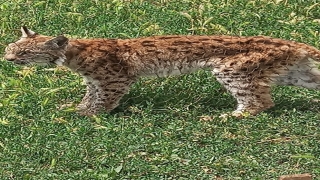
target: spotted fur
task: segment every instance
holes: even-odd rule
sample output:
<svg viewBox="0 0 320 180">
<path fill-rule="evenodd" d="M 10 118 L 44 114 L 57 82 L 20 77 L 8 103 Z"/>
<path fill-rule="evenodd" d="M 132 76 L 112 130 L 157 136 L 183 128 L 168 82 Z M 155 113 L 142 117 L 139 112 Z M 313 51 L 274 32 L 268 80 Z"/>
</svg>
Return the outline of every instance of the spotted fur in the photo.
<svg viewBox="0 0 320 180">
<path fill-rule="evenodd" d="M 270 91 L 271 84 L 298 86 L 313 89 L 320 89 L 320 72 L 317 67 L 320 60 L 320 51 L 313 47 L 306 44 L 263 36 L 247 37 L 225 36 L 156 36 L 133 39 L 69 39 L 63 36 L 53 37 L 40 35 L 22 26 L 22 38 L 16 42 L 9 44 L 6 50 L 5 59 L 20 64 L 52 64 L 63 65 L 80 74 L 84 79 L 87 85 L 87 92 L 82 101 L 77 107 L 82 114 L 89 115 L 96 114 L 99 110 L 104 109 L 110 111 L 115 108 L 123 95 L 128 92 L 130 85 L 142 76 L 159 76 L 159 77 L 189 73 L 201 69 L 210 69 L 220 83 L 236 98 L 238 105 L 236 110 L 232 114 L 239 117 L 246 112 L 254 115 L 273 106 Z"/>
</svg>

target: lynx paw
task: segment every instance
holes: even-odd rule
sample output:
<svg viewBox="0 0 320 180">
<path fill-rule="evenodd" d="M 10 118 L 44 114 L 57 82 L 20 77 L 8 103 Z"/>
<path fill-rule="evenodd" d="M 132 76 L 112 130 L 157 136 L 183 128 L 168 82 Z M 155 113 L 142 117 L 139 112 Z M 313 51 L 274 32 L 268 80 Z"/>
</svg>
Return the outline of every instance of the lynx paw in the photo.
<svg viewBox="0 0 320 180">
<path fill-rule="evenodd" d="M 97 114 L 98 110 L 95 108 L 88 106 L 90 105 L 84 104 L 82 104 L 82 103 L 78 105 L 76 109 L 78 113 L 79 114 L 85 116 L 92 116 L 96 114 Z"/>
<path fill-rule="evenodd" d="M 239 111 L 235 111 L 231 113 L 226 113 L 219 116 L 221 118 L 225 118 L 223 119 L 230 117 L 235 117 L 239 119 L 240 119 L 250 116 L 250 113 L 248 112 Z"/>
<path fill-rule="evenodd" d="M 88 109 L 86 110 L 80 110 L 76 111 L 79 112 L 77 113 L 83 116 L 92 116 L 97 114 L 97 111 Z"/>
<path fill-rule="evenodd" d="M 79 111 L 83 111 L 87 110 L 90 106 L 89 105 L 80 103 L 80 104 L 77 105 L 76 110 Z"/>
<path fill-rule="evenodd" d="M 232 116 L 238 118 L 242 118 L 249 117 L 251 114 L 249 112 L 245 111 L 234 111 L 233 113 L 232 111 Z"/>
<path fill-rule="evenodd" d="M 69 108 L 73 108 L 74 106 L 74 104 L 72 103 L 66 103 L 68 104 L 63 104 L 57 108 L 60 110 L 63 110 Z"/>
</svg>

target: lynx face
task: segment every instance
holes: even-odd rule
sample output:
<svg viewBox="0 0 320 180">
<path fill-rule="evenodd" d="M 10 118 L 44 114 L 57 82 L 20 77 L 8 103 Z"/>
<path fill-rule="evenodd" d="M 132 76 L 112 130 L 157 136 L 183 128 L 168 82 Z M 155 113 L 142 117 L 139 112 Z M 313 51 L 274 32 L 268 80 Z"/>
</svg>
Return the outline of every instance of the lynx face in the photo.
<svg viewBox="0 0 320 180">
<path fill-rule="evenodd" d="M 65 50 L 68 44 L 68 40 L 65 36 L 60 36 L 53 38 L 52 37 L 39 35 L 30 30 L 29 30 L 22 26 L 21 30 L 23 34 L 20 40 L 14 43 L 9 44 L 6 48 L 4 57 L 6 60 L 14 62 L 16 64 L 22 65 L 35 64 L 41 65 L 56 64 L 60 65 L 64 62 L 65 56 L 64 57 Z"/>
</svg>

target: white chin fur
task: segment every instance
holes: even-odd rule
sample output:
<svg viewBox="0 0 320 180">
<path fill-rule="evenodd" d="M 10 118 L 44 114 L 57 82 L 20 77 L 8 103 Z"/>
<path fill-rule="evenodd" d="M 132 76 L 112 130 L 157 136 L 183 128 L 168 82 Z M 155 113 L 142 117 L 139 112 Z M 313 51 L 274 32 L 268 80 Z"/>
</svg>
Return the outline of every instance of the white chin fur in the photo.
<svg viewBox="0 0 320 180">
<path fill-rule="evenodd" d="M 60 57 L 60 58 L 55 61 L 55 62 L 58 66 L 62 66 L 64 62 L 64 59 Z"/>
</svg>

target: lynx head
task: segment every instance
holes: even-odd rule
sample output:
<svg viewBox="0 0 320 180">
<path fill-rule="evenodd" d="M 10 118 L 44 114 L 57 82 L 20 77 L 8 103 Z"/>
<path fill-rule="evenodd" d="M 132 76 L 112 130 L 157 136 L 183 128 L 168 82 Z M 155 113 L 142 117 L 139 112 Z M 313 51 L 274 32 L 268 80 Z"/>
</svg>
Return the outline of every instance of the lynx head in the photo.
<svg viewBox="0 0 320 180">
<path fill-rule="evenodd" d="M 24 27 L 21 28 L 22 36 L 17 42 L 11 43 L 7 46 L 5 50 L 5 54 L 4 58 L 9 61 L 11 61 L 17 64 L 23 65 L 32 64 L 38 64 L 42 65 L 53 64 L 62 65 L 66 58 L 65 54 L 68 43 L 68 38 L 62 36 L 52 37 L 40 35 Z"/>
</svg>

